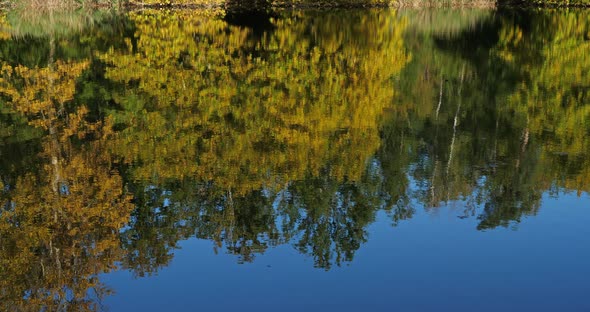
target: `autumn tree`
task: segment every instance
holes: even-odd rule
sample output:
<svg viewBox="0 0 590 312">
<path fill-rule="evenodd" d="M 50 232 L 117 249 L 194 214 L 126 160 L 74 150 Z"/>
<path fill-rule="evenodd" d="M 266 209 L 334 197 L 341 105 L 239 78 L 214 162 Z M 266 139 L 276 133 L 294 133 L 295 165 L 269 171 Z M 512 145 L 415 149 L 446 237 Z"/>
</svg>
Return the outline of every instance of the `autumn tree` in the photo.
<svg viewBox="0 0 590 312">
<path fill-rule="evenodd" d="M 40 143 L 42 148 L 36 156 L 39 166 L 13 179 L 11 184 L 5 186 L 2 196 L 4 209 L 0 215 L 0 236 L 3 242 L 0 254 L 2 283 L 0 287 L 3 307 L 7 309 L 36 310 L 42 307 L 53 310 L 93 310 L 98 309 L 96 301 L 88 298 L 90 289 L 100 298 L 109 292 L 98 280 L 98 275 L 114 268 L 122 253 L 119 243 L 119 229 L 127 222 L 131 207 L 129 200 L 122 187 L 121 177 L 111 169 L 112 160 L 105 152 L 104 138 L 108 136 L 110 127 L 108 121 L 91 123 L 84 120 L 87 110 L 84 106 L 69 107 L 74 95 L 76 79 L 87 66 L 87 62 L 72 62 L 54 61 L 45 68 L 3 65 L 0 83 L 0 93 L 6 98 L 12 109 L 25 117 L 30 125 L 40 129 L 45 133 Z"/>
</svg>

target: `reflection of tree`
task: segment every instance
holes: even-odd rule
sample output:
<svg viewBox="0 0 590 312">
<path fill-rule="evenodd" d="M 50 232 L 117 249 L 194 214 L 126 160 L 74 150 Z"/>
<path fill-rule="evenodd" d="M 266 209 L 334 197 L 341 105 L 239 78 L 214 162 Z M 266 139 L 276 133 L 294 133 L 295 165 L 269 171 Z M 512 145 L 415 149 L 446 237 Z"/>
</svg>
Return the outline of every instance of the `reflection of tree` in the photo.
<svg viewBox="0 0 590 312">
<path fill-rule="evenodd" d="M 135 44 L 130 39 L 128 52 L 111 52 L 100 56 L 108 65 L 106 77 L 136 86 L 114 96 L 117 106 L 110 112 L 117 128 L 123 129 L 114 136 L 113 151 L 125 159 L 131 179 L 152 181 L 152 184 L 136 187 L 137 195 L 147 206 L 135 212 L 136 225 L 146 224 L 145 234 L 155 237 L 169 237 L 164 233 L 173 226 L 182 231 L 172 220 L 178 220 L 172 211 L 188 206 L 201 211 L 200 218 L 191 213 L 192 222 L 198 222 L 197 236 L 212 239 L 247 261 L 252 259 L 252 253 L 264 251 L 279 233 L 274 224 L 275 212 L 268 194 L 275 194 L 292 181 L 322 175 L 332 176 L 337 181 L 360 181 L 369 159 L 379 145 L 378 123 L 381 114 L 395 96 L 390 81 L 408 60 L 400 38 L 406 23 L 390 12 L 348 13 L 352 16 L 318 16 L 306 14 L 273 20 L 272 32 L 251 36 L 251 30 L 230 25 L 221 20 L 212 18 L 193 19 L 181 12 L 153 13 L 131 16 L 137 26 Z M 211 187 L 201 187 L 209 199 L 202 204 L 170 201 L 168 208 L 163 206 L 162 197 L 154 193 L 167 191 L 164 186 L 187 180 L 211 182 Z M 154 262 L 163 263 L 174 244 L 174 238 L 151 252 L 162 255 Z M 136 229 L 129 229 L 129 242 L 139 248 L 141 233 L 131 234 Z M 346 28 L 335 31 L 334 25 L 345 25 L 344 20 L 354 20 Z M 292 24 L 294 18 L 310 20 Z M 147 255 L 151 251 L 145 249 L 136 253 Z M 149 229 L 147 224 L 163 225 Z"/>
<path fill-rule="evenodd" d="M 210 189 L 205 191 L 210 197 L 201 207 L 201 217 L 198 222 L 197 237 L 211 239 L 215 244 L 216 250 L 224 245 L 230 253 L 240 256 L 240 262 L 248 262 L 253 261 L 255 254 L 264 252 L 269 247 L 277 245 L 280 241 L 278 229 L 275 224 L 276 214 L 273 209 L 270 195 L 260 190 L 251 192 L 242 196 L 236 196 L 229 191 L 221 193 Z"/>
<path fill-rule="evenodd" d="M 111 52 L 100 57 L 109 65 L 107 76 L 114 81 L 128 82 L 132 87 L 115 96 L 117 106 L 110 112 L 120 130 L 112 150 L 124 158 L 130 179 L 150 181 L 135 196 L 142 198 L 151 186 L 160 193 L 160 203 L 148 204 L 136 217 L 151 220 L 159 216 L 168 221 L 146 221 L 145 225 L 162 224 L 168 233 L 190 233 L 186 228 L 196 227 L 198 237 L 211 239 L 247 261 L 270 246 L 293 240 L 300 251 L 314 255 L 318 266 L 326 267 L 350 258 L 345 250 L 354 252 L 365 238 L 362 230 L 372 217 L 348 220 L 360 199 L 345 207 L 339 198 L 347 185 L 369 198 L 364 180 L 372 167 L 381 178 L 373 209 L 388 209 L 395 223 L 411 217 L 415 210 L 412 199 L 418 199 L 427 209 L 461 200 L 465 215 L 479 215 L 482 229 L 505 226 L 525 215 L 537 213 L 541 193 L 550 188 L 549 170 L 539 170 L 548 153 L 538 154 L 541 147 L 530 124 L 503 99 L 515 93 L 514 82 L 524 77 L 519 68 L 491 66 L 505 59 L 506 52 L 496 53 L 504 43 L 486 41 L 483 47 L 473 39 L 477 32 L 508 34 L 508 22 L 486 22 L 466 33 L 421 38 L 428 42 L 421 49 L 417 43 L 407 42 L 416 58 L 403 72 L 396 95 L 388 83 L 398 69 L 383 73 L 372 68 L 398 68 L 399 57 L 387 58 L 389 52 L 402 50 L 396 33 L 383 30 L 404 27 L 404 20 L 382 18 L 379 13 L 346 17 L 356 22 L 343 27 L 337 16 L 327 15 L 317 21 L 314 13 L 294 14 L 307 23 L 292 24 L 290 18 L 273 18 L 269 31 L 252 37 L 249 29 L 232 26 L 215 19 L 195 24 L 191 18 L 155 14 L 137 17 L 137 42 L 129 41 L 131 53 Z M 164 207 L 163 197 L 175 197 L 174 185 L 185 184 L 172 181 L 192 181 L 202 195 L 178 196 Z M 170 255 L 177 238 L 171 235 L 160 251 L 160 255 Z M 159 39 L 167 33 L 177 33 L 173 46 Z M 318 177 L 325 177 L 331 192 L 315 194 L 325 188 Z M 544 58 L 536 56 L 530 68 L 535 68 Z M 277 218 L 286 224 L 278 227 L 271 221 Z M 151 228 L 153 238 L 163 234 Z M 411 180 L 419 186 L 411 193 Z M 133 67 L 130 72 L 117 64 Z M 372 59 L 374 64 L 362 63 L 366 59 Z"/>
<path fill-rule="evenodd" d="M 79 154 L 73 157 L 65 156 L 61 162 L 62 178 L 57 193 L 52 188 L 53 166 L 46 166 L 37 173 L 27 175 L 18 179 L 12 190 L 5 194 L 5 205 L 12 207 L 2 213 L 2 222 L 1 233 L 3 244 L 1 260 L 3 267 L 2 274 L 3 288 L 2 302 L 8 306 L 46 305 L 57 310 L 61 307 L 78 305 L 89 308 L 93 303 L 86 299 L 92 289 L 99 295 L 106 290 L 98 281 L 97 275 L 111 270 L 122 255 L 119 243 L 118 230 L 127 220 L 130 208 L 122 194 L 121 181 L 120 176 L 111 174 L 104 165 L 104 161 Z M 39 203 L 39 198 L 44 198 L 43 202 Z"/>
<path fill-rule="evenodd" d="M 513 67 L 523 76 L 523 82 L 517 86 L 516 91 L 510 96 L 508 109 L 514 112 L 526 127 L 526 136 L 530 137 L 529 141 L 539 138 L 545 142 L 541 161 L 546 169 L 554 169 L 547 173 L 546 179 L 558 178 L 564 187 L 580 190 L 589 191 L 588 180 L 588 146 L 587 139 L 590 132 L 590 125 L 587 121 L 590 117 L 590 43 L 587 38 L 590 28 L 590 21 L 584 12 L 568 11 L 560 14 L 536 13 L 529 17 L 532 21 L 530 28 L 526 30 L 516 21 L 508 20 L 501 34 L 496 52 L 508 66 Z M 531 50 L 539 54 L 538 58 L 527 58 Z M 565 167 L 560 164 L 563 157 L 569 158 Z M 566 172 L 567 176 L 559 176 Z"/>
<path fill-rule="evenodd" d="M 3 307 L 9 310 L 36 309 L 43 306 L 50 310 L 97 310 L 96 302 L 88 297 L 93 289 L 97 298 L 103 296 L 109 292 L 97 279 L 98 274 L 111 270 L 122 254 L 119 244 L 118 231 L 128 218 L 131 206 L 123 193 L 121 177 L 111 170 L 111 161 L 106 154 L 100 152 L 105 147 L 100 138 L 106 135 L 102 123 L 85 123 L 85 108 L 81 107 L 69 109 L 68 104 L 73 98 L 76 79 L 88 63 L 66 63 L 59 61 L 47 68 L 34 68 L 3 66 L 0 92 L 8 97 L 14 110 L 26 116 L 30 124 L 46 131 L 47 135 L 42 141 L 38 160 L 42 165 L 18 177 L 4 187 L 3 202 L 4 209 L 0 215 L 0 236 L 2 240 L 0 255 L 2 281 L 0 286 Z M 90 137 L 98 138 L 81 145 L 77 142 Z"/>
<path fill-rule="evenodd" d="M 539 207 L 542 192 L 561 188 L 585 190 L 588 180 L 582 155 L 587 153 L 587 85 L 586 43 L 583 38 L 588 31 L 588 24 L 583 14 L 572 12 L 554 13 L 547 15 L 540 13 L 523 13 L 485 23 L 478 29 L 451 37 L 445 36 L 437 37 L 432 41 L 435 45 L 412 50 L 415 61 L 404 70 L 400 96 L 400 109 L 395 111 L 387 129 L 394 129 L 403 137 L 399 143 L 382 145 L 388 148 L 399 144 L 399 151 L 404 149 L 414 154 L 418 161 L 407 168 L 418 187 L 417 197 L 428 207 L 460 200 L 467 215 L 480 214 L 480 229 L 506 226 L 526 215 L 535 214 Z M 472 40 L 476 38 L 494 38 L 498 41 Z M 417 46 L 410 37 L 407 42 L 409 46 Z M 387 134 L 383 138 L 388 141 L 395 136 Z"/>
<path fill-rule="evenodd" d="M 362 181 L 343 183 L 326 177 L 310 177 L 301 181 L 295 182 L 280 194 L 279 208 L 281 219 L 287 221 L 283 223 L 282 232 L 293 240 L 295 245 L 298 250 L 313 257 L 315 265 L 322 268 L 328 269 L 334 264 L 339 265 L 344 262 L 352 261 L 354 254 L 367 239 L 365 227 L 374 221 L 376 211 L 383 207 L 383 201 L 382 194 L 379 189 L 380 177 L 378 173 L 367 173 Z"/>
<path fill-rule="evenodd" d="M 161 178 L 180 174 L 212 180 L 239 193 L 268 184 L 268 171 L 285 174 L 278 182 L 284 182 L 301 176 L 309 169 L 316 175 L 326 162 L 341 162 L 332 174 L 358 176 L 364 167 L 365 161 L 378 146 L 377 122 L 380 114 L 393 96 L 393 91 L 386 83 L 399 70 L 406 60 L 399 38 L 403 24 L 397 25 L 394 17 L 382 20 L 379 15 L 358 23 L 359 29 L 352 27 L 341 37 L 333 38 L 332 29 L 317 29 L 314 42 L 303 34 L 309 29 L 299 29 L 279 19 L 276 30 L 263 38 L 261 48 L 248 41 L 248 30 L 230 26 L 217 19 L 203 19 L 198 22 L 173 14 L 137 15 L 138 32 L 137 53 L 110 53 L 104 56 L 105 61 L 113 65 L 107 71 L 107 77 L 117 81 L 136 81 L 140 87 L 117 96 L 118 106 L 114 112 L 115 121 L 125 128 L 118 136 L 116 147 L 127 162 L 144 163 L 149 166 L 136 166 L 133 171 L 136 177 L 152 178 L 155 172 Z M 167 33 L 176 34 L 171 43 L 160 39 Z M 345 50 L 336 54 L 339 45 Z M 364 40 L 357 45 L 355 39 Z"/>
<path fill-rule="evenodd" d="M 0 80 L 1 105 L 0 132 L 4 151 L 17 144 L 23 148 L 10 156 L 28 155 L 18 162 L 2 159 L 2 210 L 0 214 L 0 282 L 3 307 L 92 308 L 107 290 L 96 277 L 119 264 L 139 276 L 150 275 L 169 264 L 179 241 L 193 237 L 213 241 L 214 249 L 236 255 L 241 263 L 251 261 L 274 245 L 289 244 L 314 259 L 315 266 L 327 269 L 349 261 L 367 239 L 367 228 L 379 210 L 386 210 L 394 224 L 412 217 L 419 205 L 431 210 L 448 203 L 466 206 L 462 217 L 478 215 L 481 231 L 509 225 L 537 212 L 543 192 L 558 190 L 588 190 L 588 151 L 587 46 L 588 22 L 577 12 L 546 16 L 540 13 L 478 22 L 467 19 L 468 32 L 453 24 L 451 32 L 402 35 L 409 22 L 392 11 L 355 11 L 332 14 L 313 12 L 281 13 L 268 18 L 270 26 L 255 30 L 219 18 L 219 12 L 147 12 L 128 15 L 133 26 L 116 33 L 117 46 L 97 53 L 91 62 L 84 57 L 60 58 L 68 44 L 51 40 L 42 61 L 19 66 L 17 57 L 2 65 Z M 539 25 L 552 25 L 539 35 Z M 125 194 L 133 193 L 133 208 Z"/>
<path fill-rule="evenodd" d="M 201 192 L 194 192 L 199 186 L 182 181 L 170 185 L 160 186 L 138 183 L 134 185 L 134 203 L 135 207 L 128 225 L 121 235 L 121 241 L 126 252 L 123 261 L 123 266 L 139 276 L 149 275 L 156 272 L 160 268 L 166 266 L 172 258 L 172 250 L 177 247 L 177 242 L 188 238 L 194 235 L 196 225 L 194 220 L 199 216 L 199 212 L 192 203 L 197 202 Z"/>
</svg>

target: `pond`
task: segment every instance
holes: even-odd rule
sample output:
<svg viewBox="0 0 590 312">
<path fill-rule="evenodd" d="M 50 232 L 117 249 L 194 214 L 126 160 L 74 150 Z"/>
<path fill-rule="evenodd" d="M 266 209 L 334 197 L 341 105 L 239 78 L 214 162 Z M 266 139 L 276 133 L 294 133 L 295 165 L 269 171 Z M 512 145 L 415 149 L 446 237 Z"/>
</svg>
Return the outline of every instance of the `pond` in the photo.
<svg viewBox="0 0 590 312">
<path fill-rule="evenodd" d="M 8 311 L 223 311 L 227 310 L 288 311 L 439 311 L 590 311 L 590 121 L 590 10 L 530 10 L 510 9 L 336 10 L 271 10 L 250 12 L 214 10 L 141 10 L 122 13 L 105 11 L 3 12 L 0 17 L 0 309 Z"/>
</svg>

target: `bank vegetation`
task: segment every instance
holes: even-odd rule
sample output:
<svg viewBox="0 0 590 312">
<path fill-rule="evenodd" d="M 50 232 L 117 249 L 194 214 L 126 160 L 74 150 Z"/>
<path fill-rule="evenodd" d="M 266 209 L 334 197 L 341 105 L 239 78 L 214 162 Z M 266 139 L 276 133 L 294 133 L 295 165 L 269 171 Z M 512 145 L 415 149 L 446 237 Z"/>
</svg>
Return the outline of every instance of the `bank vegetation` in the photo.
<svg viewBox="0 0 590 312">
<path fill-rule="evenodd" d="M 293 8 L 351 8 L 374 7 L 484 7 L 507 6 L 572 7 L 590 7 L 590 0 L 7 0 L 0 2 L 0 6 L 7 7 L 49 8 L 70 7 L 114 7 L 131 9 L 136 8 L 219 8 L 254 9 L 261 9 L 274 7 Z"/>
</svg>

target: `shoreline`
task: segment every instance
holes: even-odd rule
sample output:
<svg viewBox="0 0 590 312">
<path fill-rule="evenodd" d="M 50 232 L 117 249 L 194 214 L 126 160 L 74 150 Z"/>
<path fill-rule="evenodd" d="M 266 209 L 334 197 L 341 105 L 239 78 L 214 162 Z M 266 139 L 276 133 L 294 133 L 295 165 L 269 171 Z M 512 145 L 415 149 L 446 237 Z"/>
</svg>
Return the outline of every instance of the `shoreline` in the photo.
<svg viewBox="0 0 590 312">
<path fill-rule="evenodd" d="M 350 3 L 346 2 L 304 3 L 292 3 L 282 2 L 270 4 L 266 6 L 252 5 L 229 5 L 225 3 L 204 4 L 192 3 L 183 4 L 149 3 L 131 2 L 122 6 L 130 8 L 161 8 L 188 9 L 211 8 L 257 10 L 271 8 L 298 9 L 351 9 L 374 8 L 453 8 L 490 7 L 496 7 L 497 3 L 494 1 L 480 0 L 482 1 L 472 1 L 468 3 L 461 1 L 454 1 L 447 3 L 433 3 L 435 2 L 421 3 L 417 0 L 416 3 L 409 2 L 385 3 Z"/>
<path fill-rule="evenodd" d="M 321 10 L 328 9 L 356 9 L 387 8 L 402 9 L 406 8 L 413 9 L 448 9 L 499 8 L 525 9 L 529 8 L 546 9 L 565 9 L 569 8 L 578 9 L 590 8 L 590 3 L 586 4 L 582 3 L 568 3 L 564 4 L 554 3 L 532 3 L 526 0 L 514 0 L 504 3 L 499 3 L 495 1 L 480 0 L 476 1 L 457 1 L 453 0 L 448 2 L 430 1 L 408 1 L 369 3 L 362 3 L 342 1 L 298 3 L 279 2 L 262 6 L 250 3 L 244 4 L 228 4 L 227 1 L 217 1 L 213 0 L 208 3 L 170 3 L 169 1 L 157 3 L 150 3 L 131 1 L 131 2 L 115 4 L 105 3 L 94 3 L 90 4 L 78 3 L 71 4 L 65 3 L 52 6 L 40 5 L 31 5 L 35 8 L 50 9 L 79 8 L 102 9 L 119 9 L 130 11 L 150 9 L 187 10 L 203 10 L 220 9 L 234 11 L 257 11 L 271 9 L 291 9 L 296 10 L 317 9 Z M 0 11 L 17 7 L 20 5 L 8 1 L 0 2 Z"/>
<path fill-rule="evenodd" d="M 207 9 L 222 9 L 252 11 L 268 9 L 292 9 L 296 10 L 315 9 L 355 9 L 388 8 L 443 9 L 448 8 L 452 9 L 489 8 L 508 8 L 519 9 L 536 8 L 555 9 L 576 8 L 581 9 L 586 8 L 590 8 L 590 3 L 586 4 L 568 3 L 570 4 L 544 3 L 531 3 L 525 0 L 514 0 L 507 3 L 499 3 L 496 1 L 482 1 L 469 2 L 455 1 L 449 3 L 422 3 L 418 2 L 414 3 L 410 2 L 386 3 L 347 3 L 343 2 L 315 3 L 299 3 L 295 4 L 285 3 L 277 3 L 266 6 L 238 5 L 228 5 L 224 3 L 201 4 L 195 3 L 179 3 L 175 4 L 169 3 L 152 3 L 132 2 L 118 6 L 127 10 L 155 9 L 190 10 Z M 97 7 L 107 8 L 116 6 L 104 5 L 100 5 Z"/>
</svg>

